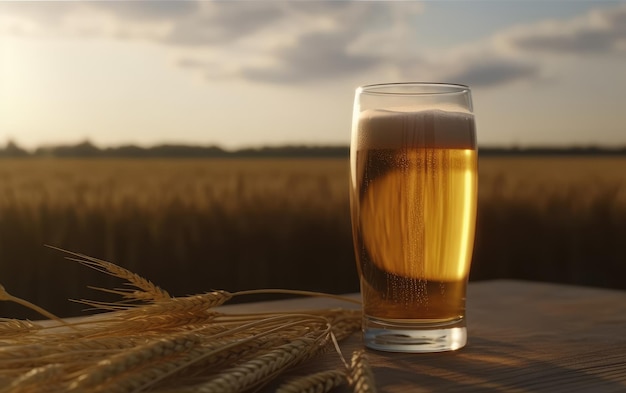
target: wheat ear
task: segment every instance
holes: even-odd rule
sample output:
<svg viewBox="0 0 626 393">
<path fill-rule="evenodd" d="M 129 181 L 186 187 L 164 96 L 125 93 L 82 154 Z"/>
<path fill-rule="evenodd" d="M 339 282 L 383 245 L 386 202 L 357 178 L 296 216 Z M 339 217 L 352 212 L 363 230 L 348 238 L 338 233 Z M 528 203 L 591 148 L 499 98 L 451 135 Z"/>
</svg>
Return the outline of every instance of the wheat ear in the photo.
<svg viewBox="0 0 626 393">
<path fill-rule="evenodd" d="M 65 250 L 52 246 L 47 247 L 75 256 L 76 258 L 69 257 L 66 259 L 75 261 L 83 265 L 112 276 L 125 280 L 130 284 L 140 290 L 139 292 L 130 290 L 118 290 L 118 292 L 128 299 L 145 301 L 150 300 L 158 301 L 171 298 L 168 292 L 162 289 L 148 280 L 132 272 L 113 263 L 105 261 L 82 254 Z"/>
<path fill-rule="evenodd" d="M 92 393 L 129 393 L 145 390 L 156 385 L 161 386 L 166 379 L 180 388 L 181 380 L 173 377 L 197 375 L 203 372 L 214 372 L 220 367 L 224 367 L 236 362 L 244 360 L 285 342 L 283 338 L 270 337 L 234 338 L 219 340 L 212 339 L 194 347 L 188 351 L 159 359 L 146 366 L 128 373 L 124 373 L 109 383 L 102 384 Z"/>
<path fill-rule="evenodd" d="M 202 328 L 196 331 L 203 335 L 202 342 L 186 352 L 155 358 L 153 362 L 141 368 L 135 368 L 123 373 L 111 380 L 101 384 L 93 392 L 121 393 L 134 392 L 142 390 L 174 375 L 190 370 L 192 366 L 198 371 L 212 371 L 217 366 L 224 366 L 235 361 L 241 361 L 264 352 L 269 348 L 275 347 L 288 341 L 284 336 L 285 331 L 292 325 L 310 321 L 310 319 L 293 321 L 294 315 L 288 316 L 282 315 L 260 321 L 248 322 L 217 334 L 204 335 L 205 332 L 210 332 L 214 330 L 211 326 Z M 292 321 L 277 327 L 275 323 L 286 320 Z M 270 330 L 258 330 L 265 327 Z M 318 319 L 312 319 L 318 324 Z M 174 391 L 179 392 L 180 387 Z"/>
<path fill-rule="evenodd" d="M 356 393 L 370 393 L 375 391 L 373 377 L 363 353 L 353 355 L 352 365 L 347 365 L 337 342 L 351 334 L 360 327 L 360 312 L 337 309 L 249 314 L 228 314 L 213 309 L 235 296 L 257 293 L 285 293 L 346 299 L 339 296 L 302 291 L 280 290 L 263 290 L 232 293 L 216 291 L 199 295 L 175 298 L 145 279 L 114 264 L 71 252 L 74 258 L 70 258 L 96 270 L 125 280 L 137 289 L 123 289 L 103 290 L 122 296 L 124 300 L 114 303 L 83 301 L 99 310 L 117 311 L 106 316 L 71 324 L 73 332 L 55 325 L 45 334 L 39 334 L 40 327 L 26 322 L 0 319 L 0 340 L 6 345 L 0 349 L 0 386 L 5 387 L 0 393 L 85 392 L 99 393 L 152 391 L 164 393 L 173 384 L 172 392 L 240 392 L 260 388 L 289 368 L 335 346 L 348 372 L 329 372 L 302 378 L 300 390 L 309 393 L 322 392 L 348 380 Z M 27 302 L 11 296 L 0 286 L 0 299 L 16 301 L 64 324 L 62 320 Z M 3 334 L 3 329 L 16 332 Z"/>
<path fill-rule="evenodd" d="M 150 314 L 175 313 L 191 313 L 208 310 L 221 305 L 231 299 L 232 295 L 225 291 L 214 291 L 203 294 L 183 297 L 176 297 L 158 301 L 154 303 L 129 310 L 127 315 L 130 316 Z"/>
<path fill-rule="evenodd" d="M 201 341 L 201 338 L 196 332 L 188 333 L 178 334 L 171 337 L 154 340 L 146 344 L 118 354 L 110 358 L 102 360 L 91 369 L 83 370 L 81 375 L 76 378 L 70 385 L 68 391 L 83 391 L 86 389 L 92 389 L 102 383 L 119 375 L 156 359 L 187 351 L 191 349 Z"/>
<path fill-rule="evenodd" d="M 243 363 L 233 368 L 225 370 L 215 377 L 207 382 L 194 386 L 188 390 L 182 390 L 181 393 L 232 393 L 243 392 L 261 384 L 287 368 L 297 363 L 314 351 L 319 340 L 311 337 L 302 337 L 291 342 L 280 346 Z"/>
<path fill-rule="evenodd" d="M 22 336 L 36 332 L 42 329 L 42 326 L 33 323 L 29 321 L 25 321 L 14 319 L 6 319 L 2 318 L 0 321 L 0 338 L 5 339 L 9 338 L 14 339 L 18 336 Z"/>
<path fill-rule="evenodd" d="M 28 361 L 39 358 L 42 359 L 50 357 L 50 355 L 59 355 L 82 354 L 93 352 L 106 352 L 131 348 L 147 341 L 145 335 L 140 336 L 110 337 L 93 338 L 85 337 L 76 337 L 66 334 L 55 334 L 51 333 L 39 335 L 37 341 L 31 342 L 25 345 L 18 342 L 10 345 L 0 346 L 0 369 L 7 369 L 10 364 L 22 364 L 19 362 Z"/>
<path fill-rule="evenodd" d="M 43 366 L 34 368 L 14 379 L 10 385 L 0 390 L 0 393 L 36 392 L 42 390 L 42 383 L 49 384 L 53 380 L 59 380 L 62 374 L 64 369 L 63 365 L 57 363 L 54 363 Z"/>
<path fill-rule="evenodd" d="M 326 393 L 337 387 L 347 383 L 347 375 L 345 371 L 341 370 L 327 370 L 309 375 L 295 378 L 279 386 L 275 393 Z"/>
<path fill-rule="evenodd" d="M 359 351 L 354 351 L 351 360 L 349 381 L 354 390 L 354 393 L 375 393 L 377 392 L 373 374 L 364 350 L 357 350 Z"/>
</svg>

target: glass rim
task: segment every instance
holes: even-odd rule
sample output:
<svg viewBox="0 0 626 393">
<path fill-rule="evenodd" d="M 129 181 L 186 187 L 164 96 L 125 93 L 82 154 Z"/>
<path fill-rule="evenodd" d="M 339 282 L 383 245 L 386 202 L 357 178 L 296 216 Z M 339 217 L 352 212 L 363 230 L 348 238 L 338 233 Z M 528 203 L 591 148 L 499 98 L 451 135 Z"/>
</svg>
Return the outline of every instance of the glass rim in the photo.
<svg viewBox="0 0 626 393">
<path fill-rule="evenodd" d="M 470 86 L 457 83 L 435 82 L 393 82 L 391 83 L 385 83 L 369 84 L 360 86 L 356 89 L 357 94 L 379 95 L 386 96 L 423 96 L 440 95 L 463 94 L 471 93 Z"/>
</svg>

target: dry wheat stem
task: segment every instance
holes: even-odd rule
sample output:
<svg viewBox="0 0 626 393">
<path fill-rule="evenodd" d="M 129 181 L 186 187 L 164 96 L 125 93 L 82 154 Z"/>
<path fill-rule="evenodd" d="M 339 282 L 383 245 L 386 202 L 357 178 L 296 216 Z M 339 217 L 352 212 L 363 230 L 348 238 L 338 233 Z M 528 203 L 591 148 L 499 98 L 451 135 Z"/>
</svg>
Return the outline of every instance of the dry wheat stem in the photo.
<svg viewBox="0 0 626 393">
<path fill-rule="evenodd" d="M 165 378 L 183 368 L 190 367 L 193 363 L 198 363 L 206 359 L 207 363 L 214 364 L 232 357 L 233 350 L 244 345 L 257 342 L 265 336 L 270 334 L 279 332 L 283 334 L 283 328 L 288 327 L 288 324 L 254 335 L 249 335 L 243 338 L 234 335 L 232 331 L 202 338 L 206 341 L 210 338 L 210 344 L 203 344 L 203 347 L 198 351 L 193 351 L 192 356 L 181 359 L 174 359 L 172 364 L 165 363 L 156 367 L 162 372 L 153 377 L 152 383 Z M 104 385 L 106 392 L 128 392 L 130 388 L 134 388 L 139 385 L 141 381 L 146 379 L 146 375 L 155 374 L 154 367 L 146 369 L 145 375 L 141 370 L 137 376 L 128 375 L 128 378 L 116 382 L 116 387 Z M 223 340 L 217 345 L 212 344 L 221 336 L 231 337 L 231 341 Z M 249 329 L 259 323 L 253 323 L 240 327 L 237 332 L 244 328 Z M 244 347 L 249 350 L 254 349 L 254 345 Z M 241 357 L 241 352 L 236 350 L 237 357 Z M 300 321 L 291 323 L 302 323 Z"/>
<path fill-rule="evenodd" d="M 160 332 L 168 332 L 174 329 L 181 328 L 209 323 L 214 317 L 212 313 L 203 312 L 199 313 L 180 313 L 154 314 L 125 319 L 118 315 L 107 324 L 96 323 L 95 326 L 86 332 L 86 336 L 92 338 L 104 337 L 114 335 L 122 336 L 127 335 L 131 335 L 137 332 L 143 332 L 153 334 Z"/>
<path fill-rule="evenodd" d="M 329 322 L 325 317 L 308 314 L 303 314 L 292 313 L 273 316 L 259 320 L 253 320 L 242 325 L 236 326 L 226 332 L 216 334 L 212 337 L 217 338 L 229 334 L 242 331 L 249 330 L 259 333 L 269 333 L 288 328 L 296 325 L 300 325 L 307 323 L 321 324 L 325 325 Z M 215 318 L 216 323 L 223 323 L 229 320 L 226 318 Z"/>
<path fill-rule="evenodd" d="M 327 370 L 304 376 L 294 378 L 281 385 L 277 388 L 276 393 L 326 393 L 337 387 L 347 383 L 347 373 L 343 370 Z"/>
<path fill-rule="evenodd" d="M 93 286 L 87 286 L 87 288 L 95 290 L 102 292 L 109 293 L 121 296 L 125 302 L 136 302 L 140 301 L 146 303 L 155 301 L 153 294 L 149 293 L 143 291 L 130 288 L 116 288 L 112 289 Z M 127 283 L 123 283 L 127 285 L 131 285 L 133 284 Z M 165 298 L 160 300 L 166 300 Z"/>
<path fill-rule="evenodd" d="M 60 323 L 64 325 L 69 326 L 64 320 L 60 318 L 40 307 L 27 301 L 9 294 L 4 287 L 5 286 L 0 285 L 0 300 L 9 301 L 16 303 L 35 311 L 45 317 Z"/>
<path fill-rule="evenodd" d="M 360 325 L 361 313 L 354 313 L 343 310 L 308 310 L 306 311 L 292 311 L 265 313 L 235 315 L 223 313 L 215 317 L 214 322 L 226 325 L 236 325 L 245 322 L 255 324 L 267 324 L 271 323 L 280 324 L 284 321 L 295 320 L 303 321 L 307 319 L 313 318 L 321 323 L 331 323 L 335 332 L 340 334 L 344 331 L 354 332 Z"/>
<path fill-rule="evenodd" d="M 352 334 L 360 329 L 362 323 L 360 315 L 358 317 L 344 318 L 333 321 L 331 319 L 332 330 L 337 340 L 341 341 L 352 335 Z"/>
<path fill-rule="evenodd" d="M 125 299 L 118 301 L 114 302 L 110 302 L 100 301 L 89 299 L 70 299 L 70 301 L 81 304 L 92 306 L 92 308 L 83 311 L 119 311 L 131 309 L 140 306 L 152 303 L 152 300 L 148 299 L 143 303 L 137 303 L 137 300 L 133 300 Z M 117 294 L 120 293 L 116 290 L 109 290 L 99 287 L 87 286 L 88 288 L 97 290 L 102 292 L 109 293 Z"/>
<path fill-rule="evenodd" d="M 240 291 L 232 293 L 233 296 L 253 295 L 262 294 L 281 294 L 298 295 L 312 297 L 324 297 L 360 305 L 362 301 L 345 296 L 331 294 L 320 292 L 299 290 L 277 289 L 257 289 L 251 290 Z"/>
<path fill-rule="evenodd" d="M 312 321 L 318 324 L 321 322 L 317 319 L 301 319 L 293 320 L 293 316 L 288 323 L 276 324 L 277 320 L 285 320 L 286 318 L 271 318 L 271 321 L 258 321 L 253 323 L 249 323 L 232 329 L 226 332 L 216 334 L 210 337 L 211 340 L 222 339 L 225 337 L 232 336 L 238 340 L 231 344 L 221 347 L 210 353 L 206 356 L 212 355 L 217 352 L 227 350 L 235 346 L 245 342 L 254 340 L 277 333 L 284 333 L 285 330 L 293 326 L 300 325 L 307 321 L 310 322 Z M 233 336 L 233 333 L 238 333 L 240 332 L 244 332 L 248 335 L 244 337 Z M 258 330 L 260 324 L 265 324 L 266 330 Z M 266 322 L 271 322 L 271 324 L 267 324 Z M 310 317 L 308 314 L 306 317 Z"/>
<path fill-rule="evenodd" d="M 22 321 L 0 319 L 0 381 L 11 381 L 0 393 L 62 392 L 119 393 L 133 393 L 147 390 L 162 392 L 175 382 L 177 387 L 171 391 L 214 392 L 244 391 L 262 386 L 288 368 L 334 347 L 345 364 L 338 342 L 360 328 L 360 311 L 339 309 L 243 314 L 227 314 L 216 308 L 236 296 L 265 293 L 319 296 L 360 304 L 357 300 L 336 295 L 305 291 L 270 289 L 235 292 L 218 291 L 183 297 L 173 297 L 149 281 L 117 265 L 79 254 L 67 252 L 77 258 L 67 258 L 99 271 L 125 280 L 139 290 L 95 288 L 123 297 L 120 302 L 112 303 L 86 300 L 78 301 L 107 313 L 80 322 L 68 323 L 42 310 L 47 317 L 74 329 L 63 329 L 60 325 L 41 326 Z M 302 378 L 301 383 L 307 383 L 304 392 L 323 392 L 348 379 L 357 392 L 374 392 L 373 378 L 365 359 L 353 357 L 349 378 L 338 371 Z M 39 311 L 37 306 L 11 296 L 0 286 L 0 299 L 13 301 Z"/>
<path fill-rule="evenodd" d="M 167 329 L 180 326 L 206 323 L 219 314 L 209 310 L 222 304 L 231 298 L 230 293 L 223 291 L 216 291 L 198 295 L 172 298 L 144 305 L 134 305 L 130 307 L 125 306 L 115 314 L 118 324 L 105 326 L 105 332 L 92 332 L 92 334 L 110 334 L 111 329 L 121 334 L 126 331 L 149 330 Z M 81 300 L 81 303 L 90 305 L 96 308 L 114 309 L 115 307 L 105 303 Z"/>
<path fill-rule="evenodd" d="M 215 318 L 222 320 L 226 317 L 231 321 L 256 320 L 273 316 L 301 314 L 304 315 L 311 315 L 322 316 L 334 320 L 335 318 L 340 319 L 352 320 L 352 319 L 360 321 L 362 314 L 362 310 L 354 310 L 339 308 L 335 308 L 331 309 L 303 309 L 282 311 L 260 312 L 253 312 L 242 314 L 235 314 L 229 313 L 227 310 L 217 309 L 221 311 L 220 316 Z"/>
<path fill-rule="evenodd" d="M 22 369 L 29 369 L 43 366 L 54 363 L 62 363 L 67 365 L 76 364 L 79 368 L 83 368 L 90 362 L 96 362 L 106 357 L 119 352 L 119 350 L 95 350 L 83 351 L 63 352 L 55 353 L 53 348 L 48 348 L 48 353 L 34 357 L 22 357 L 9 360 L 4 360 L 0 361 L 0 369 L 4 372 L 13 374 Z"/>
<path fill-rule="evenodd" d="M 90 306 L 91 307 L 83 310 L 84 311 L 92 311 L 100 312 L 104 311 L 109 312 L 120 311 L 124 311 L 137 306 L 137 305 L 120 304 L 116 303 L 97 301 L 89 299 L 68 299 L 72 302 L 84 305 Z"/>
<path fill-rule="evenodd" d="M 46 361 L 44 360 L 63 356 L 79 358 L 91 354 L 109 354 L 115 351 L 131 348 L 146 342 L 151 337 L 146 335 L 136 336 L 89 338 L 81 337 L 71 333 L 67 334 L 51 334 L 38 335 L 38 341 L 23 344 L 23 341 L 14 342 L 6 346 L 0 347 L 0 369 L 8 369 L 12 363 L 16 367 L 22 362 L 33 362 L 37 360 Z"/>
<path fill-rule="evenodd" d="M 100 386 L 93 392 L 123 393 L 137 392 L 158 384 L 174 375 L 182 375 L 181 371 L 188 370 L 193 373 L 192 366 L 196 368 L 194 373 L 210 371 L 206 367 L 227 366 L 234 362 L 250 358 L 276 345 L 285 344 L 281 331 L 279 335 L 267 337 L 249 337 L 244 340 L 240 339 L 230 340 L 211 340 L 184 353 L 177 356 L 171 356 L 157 361 L 135 372 L 125 373 L 114 381 Z"/>
</svg>

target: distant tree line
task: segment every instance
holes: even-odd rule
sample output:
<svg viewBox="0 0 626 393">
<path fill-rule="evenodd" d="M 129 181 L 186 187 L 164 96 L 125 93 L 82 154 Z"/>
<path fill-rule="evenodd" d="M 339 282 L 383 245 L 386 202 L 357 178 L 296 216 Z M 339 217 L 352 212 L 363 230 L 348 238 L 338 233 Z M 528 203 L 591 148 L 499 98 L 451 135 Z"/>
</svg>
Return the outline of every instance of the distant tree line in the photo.
<svg viewBox="0 0 626 393">
<path fill-rule="evenodd" d="M 577 146 L 572 146 L 568 147 L 509 147 L 505 148 L 501 147 L 479 147 L 479 154 L 482 156 L 595 156 L 599 155 L 620 156 L 626 156 L 626 146 L 620 147 Z"/>
<path fill-rule="evenodd" d="M 271 147 L 248 148 L 230 151 L 216 146 L 206 146 L 175 144 L 163 144 L 150 147 L 142 147 L 134 145 L 125 145 L 114 147 L 99 148 L 90 142 L 86 141 L 72 145 L 63 145 L 40 147 L 33 151 L 29 151 L 19 146 L 14 141 L 8 141 L 4 148 L 0 148 L 0 158 L 52 157 L 57 158 L 265 158 L 347 158 L 349 154 L 349 146 L 323 146 L 291 145 Z M 569 155 L 586 156 L 608 155 L 617 156 L 626 156 L 626 146 L 613 148 L 591 146 L 580 147 L 479 147 L 480 156 L 565 156 Z"/>
<path fill-rule="evenodd" d="M 0 148 L 0 158 L 39 157 L 72 158 L 229 158 L 248 157 L 252 158 L 275 157 L 295 158 L 306 157 L 349 157 L 349 146 L 319 146 L 291 145 L 275 147 L 248 148 L 230 151 L 217 146 L 206 146 L 175 144 L 163 144 L 150 147 L 142 147 L 134 145 L 125 145 L 113 147 L 100 148 L 88 141 L 72 145 L 63 145 L 40 147 L 33 151 L 29 151 L 19 146 L 14 141 L 9 141 L 4 148 Z"/>
</svg>

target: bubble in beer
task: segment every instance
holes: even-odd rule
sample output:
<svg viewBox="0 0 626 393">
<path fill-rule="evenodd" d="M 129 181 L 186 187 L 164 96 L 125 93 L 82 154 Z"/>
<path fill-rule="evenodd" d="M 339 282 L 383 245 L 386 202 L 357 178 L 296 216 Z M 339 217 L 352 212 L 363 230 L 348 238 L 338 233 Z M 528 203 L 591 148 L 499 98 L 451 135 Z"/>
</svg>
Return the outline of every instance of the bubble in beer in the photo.
<svg viewBox="0 0 626 393">
<path fill-rule="evenodd" d="M 353 197 L 358 213 L 355 231 L 365 295 L 380 301 L 370 301 L 368 307 L 380 307 L 374 315 L 393 314 L 394 307 L 415 309 L 416 317 L 441 317 L 458 315 L 461 304 L 448 304 L 446 294 L 464 290 L 469 269 L 474 232 L 477 178 L 477 159 L 474 118 L 471 113 L 436 110 L 415 112 L 403 107 L 401 110 L 368 110 L 361 113 L 357 126 Z M 406 311 L 398 311 L 399 315 L 406 315 Z"/>
</svg>

